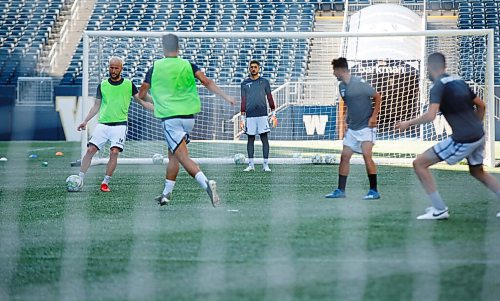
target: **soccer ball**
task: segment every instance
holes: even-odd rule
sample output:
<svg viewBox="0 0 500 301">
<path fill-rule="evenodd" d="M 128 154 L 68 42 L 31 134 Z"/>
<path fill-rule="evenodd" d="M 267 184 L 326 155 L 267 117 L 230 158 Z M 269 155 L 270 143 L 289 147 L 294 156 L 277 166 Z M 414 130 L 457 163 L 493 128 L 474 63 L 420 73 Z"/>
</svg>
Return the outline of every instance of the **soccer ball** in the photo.
<svg viewBox="0 0 500 301">
<path fill-rule="evenodd" d="M 155 154 L 152 156 L 152 160 L 153 164 L 158 165 L 162 165 L 164 160 L 164 158 L 162 154 Z"/>
<path fill-rule="evenodd" d="M 244 154 L 238 153 L 234 155 L 234 163 L 237 164 L 244 164 L 246 160 L 246 158 Z"/>
<path fill-rule="evenodd" d="M 326 155 L 324 159 L 324 162 L 327 164 L 335 164 L 336 158 L 334 155 Z"/>
<path fill-rule="evenodd" d="M 67 177 L 66 181 L 66 185 L 67 191 L 72 192 L 76 192 L 80 191 L 83 185 L 83 182 L 79 175 L 71 175 Z"/>
<path fill-rule="evenodd" d="M 313 156 L 312 159 L 311 158 L 313 164 L 321 164 L 323 161 L 323 159 L 321 155 L 317 154 Z"/>
</svg>

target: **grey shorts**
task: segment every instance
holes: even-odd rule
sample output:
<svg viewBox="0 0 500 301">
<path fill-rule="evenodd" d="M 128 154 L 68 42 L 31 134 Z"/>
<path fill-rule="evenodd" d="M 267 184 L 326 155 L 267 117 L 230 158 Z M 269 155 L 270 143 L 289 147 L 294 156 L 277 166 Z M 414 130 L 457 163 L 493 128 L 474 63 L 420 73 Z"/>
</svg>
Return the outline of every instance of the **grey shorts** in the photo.
<svg viewBox="0 0 500 301">
<path fill-rule="evenodd" d="M 167 146 L 173 154 L 185 138 L 187 144 L 190 140 L 189 134 L 192 130 L 195 122 L 194 118 L 173 118 L 162 121 L 162 125 L 164 132 Z"/>
<path fill-rule="evenodd" d="M 433 150 L 440 159 L 446 162 L 451 165 L 455 164 L 466 158 L 469 165 L 483 165 L 485 146 L 485 136 L 476 141 L 471 143 L 462 143 L 454 141 L 450 136 L 444 140 L 433 146 Z"/>
</svg>

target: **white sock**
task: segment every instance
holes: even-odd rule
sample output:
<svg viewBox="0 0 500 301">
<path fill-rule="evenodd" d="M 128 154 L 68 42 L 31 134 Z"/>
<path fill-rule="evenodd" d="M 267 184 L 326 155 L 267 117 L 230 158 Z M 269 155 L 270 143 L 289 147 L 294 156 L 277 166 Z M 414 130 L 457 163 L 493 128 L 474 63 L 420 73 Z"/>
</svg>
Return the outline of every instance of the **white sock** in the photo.
<svg viewBox="0 0 500 301">
<path fill-rule="evenodd" d="M 108 184 L 111 178 L 111 176 L 105 175 L 104 180 L 103 178 L 102 184 Z"/>
<path fill-rule="evenodd" d="M 85 175 L 85 173 L 80 171 L 79 174 L 79 176 L 82 180 L 82 182 L 85 178 L 86 173 Z"/>
<path fill-rule="evenodd" d="M 195 176 L 196 181 L 198 182 L 201 187 L 205 190 L 208 188 L 208 183 L 207 185 L 208 180 L 206 176 L 204 175 L 202 171 L 199 171 Z"/>
<path fill-rule="evenodd" d="M 253 158 L 249 158 L 248 160 L 249 162 L 249 166 L 252 166 L 253 168 L 254 164 L 254 159 Z"/>
<path fill-rule="evenodd" d="M 165 182 L 164 190 L 163 191 L 163 195 L 165 195 L 165 196 L 172 192 L 175 185 L 176 181 L 174 181 L 166 179 Z"/>
<path fill-rule="evenodd" d="M 265 158 L 264 161 L 263 160 L 265 166 L 269 165 L 268 164 L 269 159 L 267 158 Z"/>
<path fill-rule="evenodd" d="M 436 191 L 428 195 L 434 208 L 438 209 L 439 210 L 443 210 L 447 207 L 446 206 L 440 195 L 438 191 Z"/>
</svg>

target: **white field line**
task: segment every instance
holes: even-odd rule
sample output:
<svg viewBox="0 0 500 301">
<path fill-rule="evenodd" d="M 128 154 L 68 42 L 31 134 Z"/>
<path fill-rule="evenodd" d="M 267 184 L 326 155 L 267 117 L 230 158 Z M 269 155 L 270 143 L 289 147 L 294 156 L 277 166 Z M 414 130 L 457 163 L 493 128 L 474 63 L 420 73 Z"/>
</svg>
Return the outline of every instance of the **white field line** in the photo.
<svg viewBox="0 0 500 301">
<path fill-rule="evenodd" d="M 440 264 L 443 260 L 439 258 L 432 237 L 435 228 L 439 226 L 436 221 L 425 221 L 417 220 L 416 217 L 424 213 L 425 208 L 431 205 L 429 199 L 425 193 L 417 177 L 413 176 L 413 185 L 411 185 L 413 191 L 408 192 L 408 201 L 412 203 L 410 221 L 406 230 L 407 241 L 413 243 L 407 246 L 406 251 L 409 268 L 414 272 L 415 278 L 413 284 L 412 300 L 439 300 L 440 284 Z M 415 231 L 414 228 L 423 228 L 427 231 Z M 414 242 L 419 242 L 418 246 L 415 246 Z"/>
<path fill-rule="evenodd" d="M 90 240 L 89 229 L 90 227 L 87 215 L 87 205 L 88 199 L 82 199 L 77 202 L 69 198 L 69 192 L 66 201 L 66 206 L 64 214 L 64 249 L 62 254 L 61 267 L 61 275 L 59 283 L 59 300 L 85 300 L 87 297 L 85 289 L 86 285 L 84 277 L 87 265 L 88 252 Z M 91 189 L 91 187 L 84 187 L 84 189 Z"/>
<path fill-rule="evenodd" d="M 7 301 L 11 300 L 9 293 L 9 287 L 12 278 L 16 272 L 16 266 L 19 255 L 21 242 L 20 237 L 19 222 L 18 220 L 22 202 L 12 201 L 18 198 L 13 196 L 24 192 L 17 191 L 10 187 L 25 187 L 27 179 L 26 175 L 28 167 L 25 159 L 20 161 L 13 165 L 13 161 L 2 163 L 7 165 L 6 172 L 9 176 L 4 179 L 3 186 L 7 188 L 3 192 L 0 202 L 0 255 L 0 288 L 0 300 Z M 6 158 L 14 158 L 17 147 L 8 145 L 6 153 Z"/>
<path fill-rule="evenodd" d="M 218 191 L 221 198 L 221 205 L 217 208 L 209 208 L 201 211 L 200 215 L 203 234 L 200 245 L 200 250 L 197 257 L 203 260 L 198 261 L 197 272 L 193 279 L 197 284 L 198 294 L 202 300 L 220 300 L 222 296 L 217 295 L 226 290 L 226 274 L 225 269 L 227 244 L 226 239 L 227 218 L 230 213 L 226 212 L 224 195 L 220 193 L 221 189 L 219 181 L 218 186 Z M 206 207 L 211 207 L 211 203 L 208 194 L 199 201 L 206 202 Z"/>
<path fill-rule="evenodd" d="M 295 265 L 291 243 L 293 240 L 293 236 L 296 231 L 298 215 L 297 201 L 299 196 L 290 193 L 283 197 L 280 192 L 272 190 L 278 185 L 279 175 L 272 174 L 272 180 L 269 195 L 272 202 L 270 210 L 270 227 L 264 254 L 266 282 L 267 286 L 264 300 L 294 300 L 296 277 Z M 294 182 L 300 183 L 299 173 L 295 173 L 296 178 Z M 279 258 L 278 261 L 273 259 Z"/>
<path fill-rule="evenodd" d="M 499 232 L 500 218 L 495 216 L 500 210 L 500 203 L 497 197 L 492 197 L 488 204 L 487 217 L 486 215 L 487 222 L 485 232 L 484 245 L 485 256 L 487 261 L 494 260 L 492 261 L 498 260 L 500 251 L 500 230 Z M 483 277 L 482 293 L 481 300 L 496 300 L 500 295 L 500 264 L 495 265 L 489 264 L 485 266 L 486 270 Z"/>
<path fill-rule="evenodd" d="M 335 294 L 331 300 L 363 300 L 369 270 L 369 266 L 371 262 L 366 253 L 368 234 L 367 230 L 369 222 L 369 207 L 367 203 L 371 201 L 356 200 L 349 203 L 348 207 L 346 205 L 338 206 L 338 217 L 342 219 L 349 220 L 354 219 L 357 223 L 348 222 L 339 224 L 340 229 L 339 231 L 338 246 L 335 251 L 339 260 L 338 265 L 332 270 L 338 280 L 336 284 Z M 349 182 L 347 188 L 347 194 L 349 194 Z M 351 235 L 352 231 L 358 235 Z"/>
<path fill-rule="evenodd" d="M 161 212 L 158 205 L 151 199 L 149 203 L 143 200 L 135 202 L 132 220 L 133 218 L 133 233 L 134 239 L 127 270 L 127 296 L 128 300 L 150 300 L 155 299 L 155 291 L 159 284 L 159 281 L 165 280 L 156 278 L 154 272 L 155 268 L 153 265 L 157 260 L 145 260 L 145 258 L 161 258 L 161 255 L 156 248 L 152 248 L 146 247 L 147 243 L 151 238 L 160 226 L 160 218 L 168 218 L 165 213 L 171 212 Z M 147 195 L 149 191 L 140 191 L 140 187 L 148 187 L 139 183 L 138 188 L 137 195 Z M 157 191 L 161 191 L 163 187 L 159 186 Z"/>
</svg>

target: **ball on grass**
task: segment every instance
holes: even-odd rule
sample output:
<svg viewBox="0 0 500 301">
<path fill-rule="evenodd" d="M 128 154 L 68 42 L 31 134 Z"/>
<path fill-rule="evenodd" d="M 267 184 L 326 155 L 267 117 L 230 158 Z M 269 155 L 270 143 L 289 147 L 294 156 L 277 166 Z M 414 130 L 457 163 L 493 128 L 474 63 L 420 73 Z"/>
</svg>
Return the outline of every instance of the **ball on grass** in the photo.
<svg viewBox="0 0 500 301">
<path fill-rule="evenodd" d="M 324 158 L 325 165 L 326 164 L 335 164 L 336 162 L 336 157 L 333 155 L 326 155 Z"/>
<path fill-rule="evenodd" d="M 311 159 L 312 163 L 315 164 L 321 164 L 323 161 L 323 157 L 321 155 L 318 154 L 314 155 Z"/>
<path fill-rule="evenodd" d="M 164 158 L 162 154 L 154 154 L 152 158 L 152 160 L 153 164 L 158 165 L 162 165 L 164 160 Z"/>
<path fill-rule="evenodd" d="M 238 153 L 234 155 L 234 163 L 237 164 L 244 164 L 246 160 L 246 158 L 244 154 Z"/>
<path fill-rule="evenodd" d="M 83 182 L 80 176 L 76 175 L 71 175 L 67 177 L 66 181 L 66 185 L 67 191 L 71 192 L 75 192 L 80 191 L 82 186 Z"/>
</svg>

